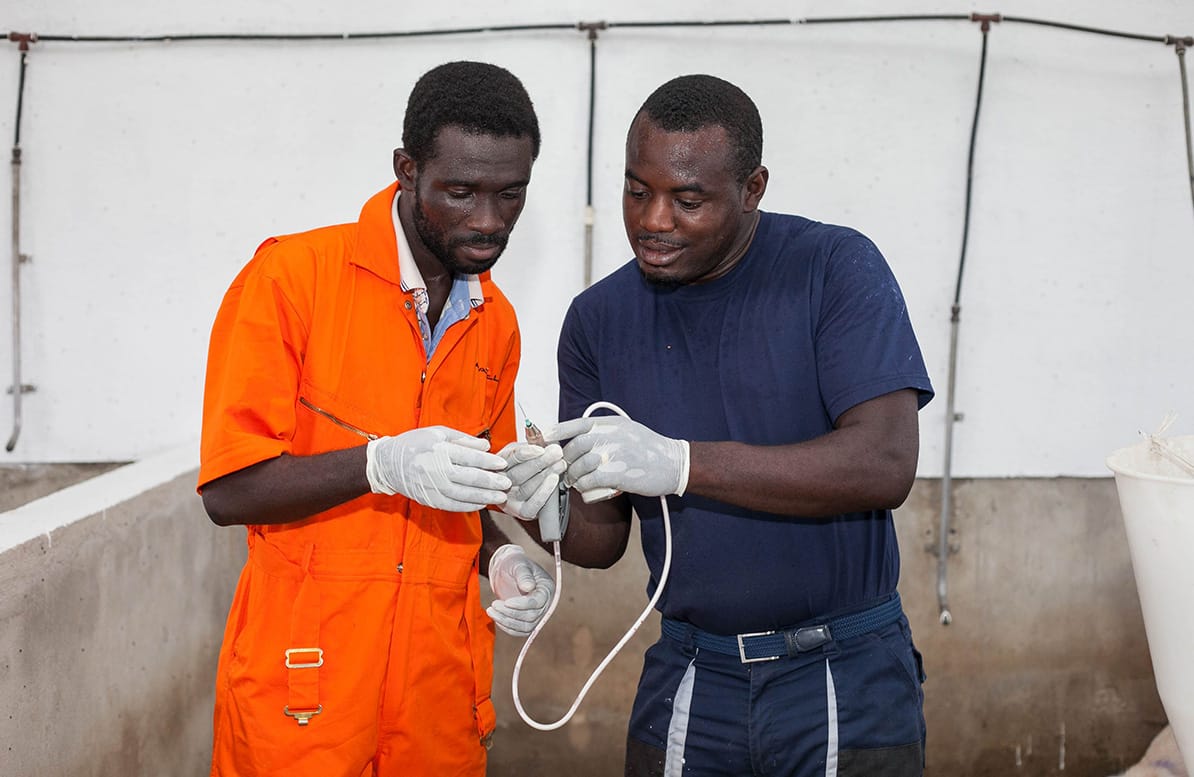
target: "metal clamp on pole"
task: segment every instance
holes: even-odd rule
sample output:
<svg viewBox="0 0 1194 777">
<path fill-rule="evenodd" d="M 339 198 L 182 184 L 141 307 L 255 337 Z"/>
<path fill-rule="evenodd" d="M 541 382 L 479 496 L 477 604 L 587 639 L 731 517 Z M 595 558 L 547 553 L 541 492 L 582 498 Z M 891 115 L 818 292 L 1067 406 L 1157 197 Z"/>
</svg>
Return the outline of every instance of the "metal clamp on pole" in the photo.
<svg viewBox="0 0 1194 777">
<path fill-rule="evenodd" d="M 970 18 L 971 21 L 981 23 L 981 29 L 984 33 L 989 31 L 991 23 L 998 23 L 1003 21 L 1003 15 L 998 13 L 991 14 L 971 13 Z"/>
</svg>

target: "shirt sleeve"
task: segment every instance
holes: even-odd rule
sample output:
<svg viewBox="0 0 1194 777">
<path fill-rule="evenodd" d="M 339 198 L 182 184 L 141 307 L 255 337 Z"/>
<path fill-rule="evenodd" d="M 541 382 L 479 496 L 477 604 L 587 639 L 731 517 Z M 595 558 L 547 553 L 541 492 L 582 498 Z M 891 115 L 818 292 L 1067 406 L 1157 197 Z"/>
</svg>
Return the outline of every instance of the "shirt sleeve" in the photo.
<svg viewBox="0 0 1194 777">
<path fill-rule="evenodd" d="M 240 274 L 226 293 L 215 319 L 209 349 L 203 411 L 199 488 L 219 477 L 290 451 L 296 424 L 296 406 L 301 365 L 307 338 L 307 326 L 290 298 L 294 292 L 271 269 L 270 257 L 278 248 L 267 243 Z"/>
<path fill-rule="evenodd" d="M 917 390 L 919 407 L 925 406 L 934 395 L 900 288 L 885 259 L 871 241 L 855 233 L 835 245 L 825 265 L 820 309 L 815 332 L 819 382 L 826 409 L 834 423 L 848 408 L 888 393 L 909 388 Z"/>
</svg>

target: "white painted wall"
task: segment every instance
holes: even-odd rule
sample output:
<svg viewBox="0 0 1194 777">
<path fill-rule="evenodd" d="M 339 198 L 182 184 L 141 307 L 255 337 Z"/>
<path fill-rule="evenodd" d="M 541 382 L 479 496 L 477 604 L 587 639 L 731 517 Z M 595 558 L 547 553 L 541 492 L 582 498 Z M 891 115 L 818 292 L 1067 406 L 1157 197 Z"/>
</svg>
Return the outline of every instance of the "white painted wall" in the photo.
<svg viewBox="0 0 1194 777">
<path fill-rule="evenodd" d="M 16 449 L 0 462 L 130 460 L 197 438 L 208 330 L 224 289 L 264 236 L 354 219 L 364 199 L 391 181 L 390 162 L 410 85 L 427 68 L 454 58 L 484 59 L 508 67 L 523 79 L 538 107 L 545 140 L 526 210 L 496 276 L 520 312 L 525 340 L 519 399 L 540 424 L 555 417 L 555 335 L 568 302 L 581 288 L 589 47 L 581 32 L 562 31 L 340 42 L 109 44 L 37 43 L 30 54 L 23 117 L 22 250 L 34 257 L 22 274 L 24 380 L 38 387 L 24 399 L 24 428 Z M 1173 47 L 1004 22 L 991 31 L 960 334 L 954 476 L 1107 475 L 1102 459 L 1173 409 L 1184 414 L 1174 431 L 1194 430 L 1194 217 L 1186 165 L 1178 63 Z M 977 25 L 964 22 L 903 22 L 898 24 L 608 31 L 600 37 L 595 164 L 595 265 L 598 278 L 629 258 L 620 220 L 622 142 L 632 113 L 655 86 L 678 73 L 711 72 L 740 84 L 761 106 L 771 183 L 764 206 L 858 227 L 881 246 L 901 280 L 939 397 L 922 414 L 921 475 L 941 474 L 951 306 L 960 248 L 967 149 L 981 41 Z M 187 3 L 6 0 L 3 27 L 49 35 L 382 31 L 549 22 L 815 17 L 905 13 L 993 11 L 1150 34 L 1194 34 L 1194 6 L 1185 0 L 900 3 L 878 0 L 779 2 L 558 2 L 421 4 L 385 2 Z M 0 385 L 11 383 L 9 251 L 10 211 L 0 206 Z M 0 144 L 12 143 L 17 88 L 18 48 L 10 43 L 0 52 Z M 11 399 L 0 394 L 0 441 L 12 427 Z"/>
</svg>

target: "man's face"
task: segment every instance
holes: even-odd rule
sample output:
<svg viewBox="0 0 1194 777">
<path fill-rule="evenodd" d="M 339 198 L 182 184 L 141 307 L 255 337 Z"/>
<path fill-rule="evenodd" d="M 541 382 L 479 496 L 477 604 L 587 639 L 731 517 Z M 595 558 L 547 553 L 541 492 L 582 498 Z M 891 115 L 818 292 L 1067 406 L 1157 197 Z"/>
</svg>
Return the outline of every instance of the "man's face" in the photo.
<svg viewBox="0 0 1194 777">
<path fill-rule="evenodd" d="M 765 187 L 766 173 L 757 171 L 744 183 L 738 182 L 732 168 L 733 153 L 725 128 L 710 125 L 693 132 L 666 132 L 642 114 L 633 122 L 627 141 L 623 211 L 626 233 L 644 278 L 653 283 L 671 285 L 705 282 L 722 276 L 734 266 L 746 250 L 753 229 L 758 202 Z"/>
<path fill-rule="evenodd" d="M 450 271 L 466 274 L 479 274 L 491 268 L 504 250 L 511 231 L 523 208 L 532 165 L 532 140 L 528 137 L 500 137 L 467 133 L 458 127 L 448 126 L 440 130 L 436 142 L 436 154 L 419 166 L 399 152 L 395 154 L 395 169 L 404 190 L 409 190 L 413 196 L 411 220 L 419 239 L 430 254 Z"/>
</svg>

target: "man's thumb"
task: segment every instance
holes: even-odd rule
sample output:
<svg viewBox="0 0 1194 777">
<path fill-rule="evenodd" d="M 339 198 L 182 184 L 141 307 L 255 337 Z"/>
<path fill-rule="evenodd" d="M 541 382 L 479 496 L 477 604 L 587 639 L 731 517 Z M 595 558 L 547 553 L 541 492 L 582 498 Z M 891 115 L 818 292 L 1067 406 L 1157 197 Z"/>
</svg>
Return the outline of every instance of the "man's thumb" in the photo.
<svg viewBox="0 0 1194 777">
<path fill-rule="evenodd" d="M 527 594 L 535 590 L 537 586 L 533 569 L 529 563 L 524 563 L 519 565 L 516 574 L 517 584 L 519 589 L 522 593 Z"/>
</svg>

